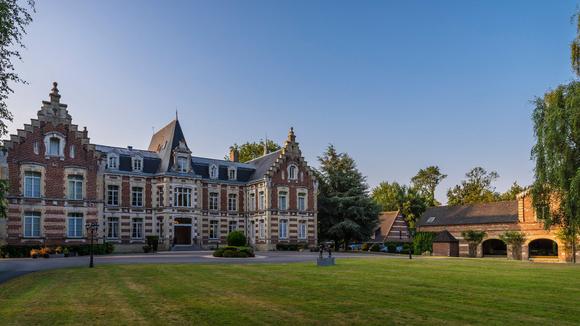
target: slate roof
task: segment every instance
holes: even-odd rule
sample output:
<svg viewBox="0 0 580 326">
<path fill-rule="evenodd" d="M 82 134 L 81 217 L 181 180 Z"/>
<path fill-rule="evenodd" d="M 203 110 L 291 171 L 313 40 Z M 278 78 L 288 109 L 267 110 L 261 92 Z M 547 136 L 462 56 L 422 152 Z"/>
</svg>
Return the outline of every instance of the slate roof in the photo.
<svg viewBox="0 0 580 326">
<path fill-rule="evenodd" d="M 433 240 L 433 242 L 437 243 L 441 243 L 458 242 L 458 240 L 450 233 L 446 230 L 445 230 L 438 233 Z"/>
<path fill-rule="evenodd" d="M 428 208 L 422 215 L 418 223 L 418 227 L 457 225 L 480 224 L 509 223 L 517 223 L 518 219 L 517 204 L 517 200 L 508 201 L 478 204 L 455 206 L 441 206 Z"/>
<path fill-rule="evenodd" d="M 255 170 L 253 174 L 250 177 L 249 181 L 257 180 L 263 177 L 267 173 L 269 169 L 274 163 L 280 154 L 282 150 L 281 149 L 265 155 L 255 159 L 248 162 L 247 163 L 252 166 Z"/>
</svg>

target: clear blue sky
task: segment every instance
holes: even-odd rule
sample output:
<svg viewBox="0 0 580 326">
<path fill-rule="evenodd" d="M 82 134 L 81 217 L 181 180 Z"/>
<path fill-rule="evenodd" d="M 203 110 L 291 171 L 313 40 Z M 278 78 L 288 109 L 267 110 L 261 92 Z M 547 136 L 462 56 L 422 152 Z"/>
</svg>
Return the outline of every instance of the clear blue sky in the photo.
<svg viewBox="0 0 580 326">
<path fill-rule="evenodd" d="M 445 203 L 445 190 L 459 182 L 470 168 L 480 165 L 501 175 L 496 188 L 503 192 L 514 180 L 529 185 L 534 174 L 529 152 L 533 141 L 530 100 L 557 84 L 571 80 L 568 45 L 575 32 L 569 20 L 577 5 L 573 1 L 89 1 L 38 1 L 35 17 L 25 41 L 28 47 L 17 69 L 30 84 L 16 87 L 8 103 L 15 116 L 12 132 L 35 116 L 42 100 L 47 99 L 52 81 L 58 80 L 63 102 L 68 104 L 75 124 L 87 126 L 93 143 L 147 148 L 153 127 L 159 129 L 174 117 L 176 109 L 194 155 L 222 158 L 231 144 L 268 137 L 282 143 L 290 126 L 294 126 L 306 160 L 317 167 L 316 159 L 329 143 L 353 156 L 372 187 L 384 180 L 406 183 L 421 167 L 438 164 L 449 177 L 441 184 L 436 197 Z"/>
</svg>

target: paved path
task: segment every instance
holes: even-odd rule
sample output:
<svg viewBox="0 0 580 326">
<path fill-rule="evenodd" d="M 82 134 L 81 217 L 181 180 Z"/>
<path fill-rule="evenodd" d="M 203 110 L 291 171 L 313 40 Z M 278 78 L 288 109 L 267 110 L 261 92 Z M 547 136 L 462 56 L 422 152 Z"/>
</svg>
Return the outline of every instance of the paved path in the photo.
<svg viewBox="0 0 580 326">
<path fill-rule="evenodd" d="M 106 264 L 165 264 L 169 263 L 180 264 L 193 263 L 216 264 L 229 264 L 276 263 L 315 262 L 318 253 L 304 252 L 257 252 L 257 258 L 242 258 L 238 259 L 230 258 L 217 258 L 211 257 L 212 251 L 192 251 L 188 252 L 161 252 L 153 254 L 124 254 L 100 256 L 95 256 L 95 265 Z M 46 259 L 42 258 L 34 259 L 29 258 L 9 259 L 0 259 L 0 283 L 4 282 L 15 277 L 29 273 L 38 271 L 74 267 L 89 266 L 89 256 L 81 256 L 83 257 L 53 258 Z M 351 258 L 372 257 L 376 258 L 397 257 L 404 258 L 407 256 L 395 256 L 362 254 L 332 253 L 336 258 Z"/>
</svg>

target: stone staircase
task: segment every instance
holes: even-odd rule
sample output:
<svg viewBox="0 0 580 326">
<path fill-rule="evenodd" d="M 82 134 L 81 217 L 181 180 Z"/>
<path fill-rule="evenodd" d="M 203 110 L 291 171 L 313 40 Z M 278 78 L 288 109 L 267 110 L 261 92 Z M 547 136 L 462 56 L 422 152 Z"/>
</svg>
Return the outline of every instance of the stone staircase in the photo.
<svg viewBox="0 0 580 326">
<path fill-rule="evenodd" d="M 174 245 L 171 249 L 171 251 L 197 251 L 201 250 L 201 247 L 198 245 Z"/>
</svg>

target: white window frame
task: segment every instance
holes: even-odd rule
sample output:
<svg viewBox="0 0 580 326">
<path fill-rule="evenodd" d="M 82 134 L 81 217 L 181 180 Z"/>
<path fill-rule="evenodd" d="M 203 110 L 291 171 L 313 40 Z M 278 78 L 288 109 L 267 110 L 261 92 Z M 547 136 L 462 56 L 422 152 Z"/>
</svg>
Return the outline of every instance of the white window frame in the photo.
<svg viewBox="0 0 580 326">
<path fill-rule="evenodd" d="M 176 160 L 177 160 L 176 164 L 177 168 L 176 167 L 177 172 L 182 173 L 187 173 L 189 169 L 189 167 L 188 158 L 184 156 L 177 156 Z"/>
<path fill-rule="evenodd" d="M 218 239 L 220 238 L 219 229 L 219 221 L 217 220 L 210 220 L 209 223 L 209 230 L 208 235 L 209 233 L 209 239 L 214 240 Z"/>
<path fill-rule="evenodd" d="M 66 144 L 64 136 L 59 133 L 55 132 L 51 132 L 51 133 L 46 134 L 44 138 L 45 152 L 45 156 L 59 157 L 64 158 L 64 152 L 65 144 Z M 54 139 L 58 139 L 58 146 L 57 153 L 54 153 L 51 144 L 51 140 Z"/>
<path fill-rule="evenodd" d="M 23 238 L 37 238 L 41 237 L 42 232 L 41 225 L 41 213 L 39 212 L 29 211 L 24 213 L 23 230 Z"/>
<path fill-rule="evenodd" d="M 108 217 L 107 220 L 107 239 L 119 239 L 120 224 L 120 220 L 119 217 Z"/>
<path fill-rule="evenodd" d="M 208 197 L 208 209 L 212 211 L 216 211 L 219 210 L 219 193 L 217 192 L 209 192 Z M 212 201 L 215 199 L 215 202 Z M 215 206 L 213 205 L 214 203 L 215 205 Z M 214 195 L 216 196 L 211 196 Z"/>
<path fill-rule="evenodd" d="M 236 220 L 229 220 L 228 223 L 228 234 L 234 231 L 237 231 L 238 229 L 238 221 Z"/>
<path fill-rule="evenodd" d="M 288 220 L 286 219 L 280 219 L 279 222 L 278 230 L 278 234 L 280 239 L 288 239 Z"/>
<path fill-rule="evenodd" d="M 144 223 L 143 218 L 132 218 L 131 223 L 131 239 L 136 240 L 140 240 L 144 239 Z"/>
<path fill-rule="evenodd" d="M 72 174 L 71 174 L 67 176 L 68 191 L 67 198 L 69 200 L 83 200 L 84 175 Z"/>
<path fill-rule="evenodd" d="M 174 207 L 191 207 L 192 201 L 192 196 L 193 192 L 191 188 L 185 187 L 175 187 L 174 190 Z"/>
<path fill-rule="evenodd" d="M 297 197 L 297 209 L 300 211 L 305 211 L 308 209 L 307 200 L 307 193 L 299 191 Z"/>
<path fill-rule="evenodd" d="M 218 179 L 219 175 L 219 168 L 217 165 L 213 164 L 211 164 L 209 168 L 209 175 L 210 179 Z"/>
<path fill-rule="evenodd" d="M 228 201 L 227 205 L 228 211 L 233 212 L 238 210 L 237 199 L 237 194 L 231 193 L 229 193 L 228 196 Z"/>
<path fill-rule="evenodd" d="M 83 229 L 84 231 L 84 217 L 82 213 L 69 213 L 67 217 L 67 238 L 83 238 L 84 234 Z M 74 225 L 71 225 L 71 221 L 72 223 Z"/>
<path fill-rule="evenodd" d="M 306 239 L 307 239 L 307 221 L 303 220 L 299 222 L 298 227 L 298 238 L 303 240 Z"/>
<path fill-rule="evenodd" d="M 41 193 L 42 173 L 35 171 L 24 171 L 24 197 L 31 198 L 41 198 Z M 27 189 L 30 188 L 30 191 Z"/>
<path fill-rule="evenodd" d="M 120 190 L 120 186 L 115 184 L 109 184 L 111 185 L 107 185 L 107 200 L 106 204 L 109 206 L 119 206 Z"/>
<path fill-rule="evenodd" d="M 258 194 L 258 210 L 262 211 L 263 210 L 265 209 L 265 193 L 264 191 L 260 191 Z"/>
<path fill-rule="evenodd" d="M 119 157 L 117 154 L 113 153 L 108 153 L 107 156 L 107 168 L 115 170 L 119 168 Z"/>
<path fill-rule="evenodd" d="M 288 209 L 288 192 L 284 190 L 278 192 L 278 210 L 283 211 L 287 211 Z"/>
<path fill-rule="evenodd" d="M 228 180 L 237 180 L 237 171 L 236 167 L 228 167 Z"/>
<path fill-rule="evenodd" d="M 254 192 L 250 192 L 248 198 L 248 210 L 251 211 L 255 211 L 255 207 L 256 205 L 255 200 L 256 202 L 256 197 Z"/>
<path fill-rule="evenodd" d="M 135 186 L 131 187 L 131 206 L 136 207 L 143 207 L 144 205 L 144 188 L 140 186 Z M 136 189 L 140 189 L 140 191 L 136 191 Z M 140 202 L 137 200 L 138 198 Z"/>
<path fill-rule="evenodd" d="M 290 164 L 287 170 L 288 180 L 298 180 L 299 170 L 296 164 Z M 292 169 L 294 173 L 290 173 L 292 172 Z"/>
<path fill-rule="evenodd" d="M 143 171 L 143 165 L 144 161 L 142 157 L 137 156 L 132 158 L 132 167 L 133 171 L 137 171 L 139 172 Z"/>
</svg>

